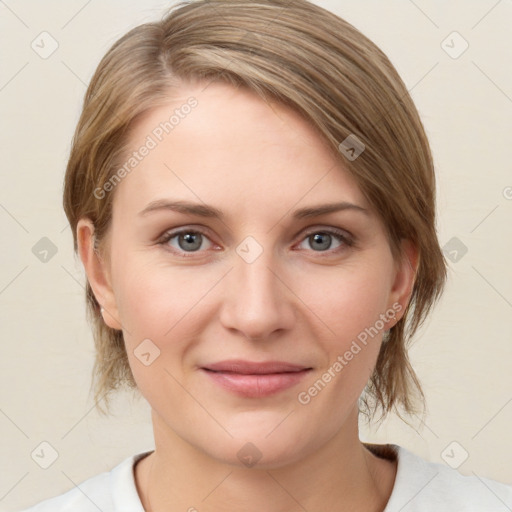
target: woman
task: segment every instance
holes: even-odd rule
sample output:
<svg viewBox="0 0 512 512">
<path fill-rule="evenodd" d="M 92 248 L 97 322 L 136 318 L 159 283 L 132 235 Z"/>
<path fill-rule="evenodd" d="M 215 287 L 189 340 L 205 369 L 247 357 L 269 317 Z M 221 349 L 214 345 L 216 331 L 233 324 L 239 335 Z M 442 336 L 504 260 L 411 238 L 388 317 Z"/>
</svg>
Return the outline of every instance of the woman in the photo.
<svg viewBox="0 0 512 512">
<path fill-rule="evenodd" d="M 140 391 L 151 406 L 156 450 L 131 456 L 109 472 L 93 477 L 71 491 L 29 509 L 33 511 L 86 510 L 144 511 L 297 510 L 420 511 L 511 510 L 512 487 L 490 480 L 463 476 L 450 467 L 430 463 L 397 445 L 371 445 L 358 440 L 359 413 L 373 418 L 377 411 L 415 414 L 424 395 L 407 357 L 407 345 L 442 292 L 447 270 L 435 230 L 435 181 L 431 154 L 420 118 L 401 79 L 385 55 L 349 23 L 305 0 L 201 0 L 177 5 L 159 22 L 136 27 L 114 44 L 100 64 L 89 86 L 73 143 L 65 180 L 64 206 L 87 277 L 87 304 L 96 342 L 96 402 L 124 383 Z"/>
</svg>

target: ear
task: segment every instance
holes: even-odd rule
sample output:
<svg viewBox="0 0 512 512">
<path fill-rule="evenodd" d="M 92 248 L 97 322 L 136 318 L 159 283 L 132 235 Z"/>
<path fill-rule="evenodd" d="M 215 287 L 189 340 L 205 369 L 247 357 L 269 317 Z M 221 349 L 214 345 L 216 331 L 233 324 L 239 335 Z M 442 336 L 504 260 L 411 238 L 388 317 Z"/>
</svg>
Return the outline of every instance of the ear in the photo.
<svg viewBox="0 0 512 512">
<path fill-rule="evenodd" d="M 77 228 L 77 239 L 78 251 L 87 276 L 87 278 L 96 299 L 104 311 L 102 312 L 105 323 L 111 328 L 121 330 L 122 327 L 119 321 L 119 316 L 114 294 L 111 284 L 111 278 L 110 271 L 107 264 L 100 256 L 94 247 L 94 226 L 90 219 L 83 218 L 78 221 Z"/>
<path fill-rule="evenodd" d="M 392 309 L 396 309 L 397 302 L 401 307 L 396 316 L 396 323 L 401 319 L 408 305 L 413 289 L 419 262 L 419 255 L 417 247 L 408 239 L 402 239 L 401 243 L 402 261 L 396 262 L 395 267 L 396 270 L 393 285 L 390 293 L 388 307 Z"/>
</svg>

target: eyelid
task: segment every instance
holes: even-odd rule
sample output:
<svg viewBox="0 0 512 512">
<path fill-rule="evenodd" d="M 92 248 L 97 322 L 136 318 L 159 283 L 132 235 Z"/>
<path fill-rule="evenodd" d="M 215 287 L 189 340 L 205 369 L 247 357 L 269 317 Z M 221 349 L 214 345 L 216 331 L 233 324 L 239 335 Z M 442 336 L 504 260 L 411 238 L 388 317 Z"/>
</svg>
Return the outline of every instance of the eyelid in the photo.
<svg viewBox="0 0 512 512">
<path fill-rule="evenodd" d="M 301 231 L 302 237 L 306 237 L 312 234 L 317 233 L 323 233 L 334 234 L 350 241 L 354 241 L 354 237 L 351 233 L 346 230 L 332 226 L 326 226 L 319 225 L 310 227 L 305 230 Z"/>
<path fill-rule="evenodd" d="M 156 241 L 157 244 L 164 246 L 165 249 L 173 253 L 186 257 L 194 256 L 196 254 L 200 254 L 206 251 L 194 251 L 190 252 L 184 251 L 180 251 L 168 245 L 168 242 L 175 237 L 185 233 L 195 233 L 200 234 L 204 237 L 208 239 L 212 245 L 216 245 L 209 235 L 208 230 L 202 226 L 196 227 L 193 225 L 186 226 L 182 226 L 177 228 L 170 229 L 164 232 Z"/>
</svg>

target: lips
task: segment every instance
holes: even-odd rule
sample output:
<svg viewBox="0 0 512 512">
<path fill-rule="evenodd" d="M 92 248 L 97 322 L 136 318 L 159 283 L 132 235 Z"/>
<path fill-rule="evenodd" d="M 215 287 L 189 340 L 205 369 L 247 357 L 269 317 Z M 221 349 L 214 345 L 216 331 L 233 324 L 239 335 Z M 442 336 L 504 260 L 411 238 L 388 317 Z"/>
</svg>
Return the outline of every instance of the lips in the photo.
<svg viewBox="0 0 512 512">
<path fill-rule="evenodd" d="M 280 361 L 256 362 L 237 360 L 230 360 L 210 364 L 201 368 L 206 376 L 225 390 L 246 398 L 261 398 L 278 393 L 296 385 L 310 372 L 313 368 Z"/>
<path fill-rule="evenodd" d="M 254 362 L 242 360 L 226 360 L 205 366 L 204 369 L 218 372 L 244 374 L 247 375 L 270 374 L 294 372 L 298 372 L 306 369 L 310 369 L 310 367 L 278 361 L 258 362 Z"/>
</svg>

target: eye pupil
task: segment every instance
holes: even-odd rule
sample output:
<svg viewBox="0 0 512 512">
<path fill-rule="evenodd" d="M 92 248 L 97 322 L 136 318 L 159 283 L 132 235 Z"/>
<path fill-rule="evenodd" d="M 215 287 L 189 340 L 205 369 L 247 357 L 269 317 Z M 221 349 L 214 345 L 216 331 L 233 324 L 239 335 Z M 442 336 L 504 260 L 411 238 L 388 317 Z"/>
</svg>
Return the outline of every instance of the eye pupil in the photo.
<svg viewBox="0 0 512 512">
<path fill-rule="evenodd" d="M 178 237 L 180 248 L 186 250 L 191 250 L 189 249 L 196 250 L 201 247 L 201 240 L 199 237 L 202 235 L 199 233 L 186 233 Z M 183 239 L 187 243 L 183 247 L 181 243 Z"/>
<path fill-rule="evenodd" d="M 315 242 L 319 242 L 321 246 L 317 246 L 317 248 L 322 249 L 328 249 L 330 245 L 331 241 L 331 237 L 332 236 L 327 233 L 317 233 L 309 237 Z"/>
</svg>

